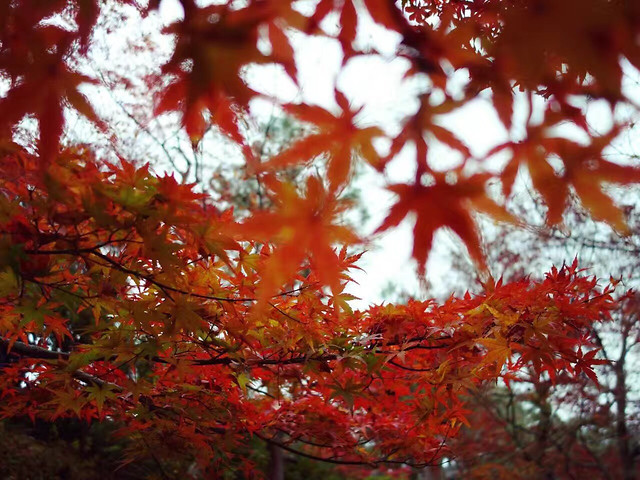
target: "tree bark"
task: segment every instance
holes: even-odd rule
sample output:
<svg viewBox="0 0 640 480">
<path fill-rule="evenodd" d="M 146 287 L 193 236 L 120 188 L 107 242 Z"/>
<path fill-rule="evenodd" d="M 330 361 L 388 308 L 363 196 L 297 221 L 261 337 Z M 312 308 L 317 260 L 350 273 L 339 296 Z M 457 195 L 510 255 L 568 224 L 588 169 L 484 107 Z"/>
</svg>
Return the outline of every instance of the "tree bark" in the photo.
<svg viewBox="0 0 640 480">
<path fill-rule="evenodd" d="M 616 419 L 616 438 L 623 480 L 635 480 L 635 463 L 633 453 L 631 448 L 626 415 L 627 402 L 626 373 L 624 369 L 626 351 L 623 350 L 623 354 L 615 365 L 614 369 L 616 377 L 615 394 L 615 398 L 617 406 Z"/>
<path fill-rule="evenodd" d="M 269 443 L 268 447 L 270 458 L 268 477 L 269 480 L 284 480 L 284 459 L 283 450 L 279 447 L 273 443 Z"/>
</svg>

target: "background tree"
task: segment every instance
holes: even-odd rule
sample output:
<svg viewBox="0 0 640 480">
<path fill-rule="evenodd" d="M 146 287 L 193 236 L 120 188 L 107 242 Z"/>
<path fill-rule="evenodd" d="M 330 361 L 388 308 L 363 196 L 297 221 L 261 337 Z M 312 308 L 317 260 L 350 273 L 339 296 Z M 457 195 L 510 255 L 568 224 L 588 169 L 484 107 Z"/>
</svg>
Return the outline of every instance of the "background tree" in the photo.
<svg viewBox="0 0 640 480">
<path fill-rule="evenodd" d="M 457 458 L 455 467 L 471 478 L 490 478 L 500 475 L 511 478 L 577 478 L 584 475 L 605 478 L 636 478 L 638 470 L 638 433 L 637 351 L 639 327 L 637 293 L 620 300 L 613 316 L 613 322 L 593 325 L 593 334 L 601 348 L 597 356 L 604 363 L 597 367 L 599 385 L 595 385 L 585 376 L 579 381 L 562 377 L 542 379 L 527 375 L 513 379 L 509 386 L 484 390 L 475 395 L 477 424 L 484 426 L 459 437 L 461 455 Z M 525 275 L 535 275 L 544 264 L 557 264 L 577 255 L 582 266 L 601 275 L 608 271 L 627 287 L 636 287 L 638 231 L 637 220 L 637 192 L 626 192 L 626 210 L 629 214 L 631 235 L 622 237 L 606 226 L 588 220 L 583 209 L 576 203 L 564 214 L 562 228 L 547 228 L 543 225 L 525 230 L 492 227 L 485 234 L 492 272 L 504 272 L 505 280 Z M 544 206 L 523 187 L 512 201 L 512 206 L 533 225 L 541 218 Z M 467 288 L 480 288 L 474 279 L 475 275 L 461 264 L 461 268 L 468 273 Z"/>
</svg>

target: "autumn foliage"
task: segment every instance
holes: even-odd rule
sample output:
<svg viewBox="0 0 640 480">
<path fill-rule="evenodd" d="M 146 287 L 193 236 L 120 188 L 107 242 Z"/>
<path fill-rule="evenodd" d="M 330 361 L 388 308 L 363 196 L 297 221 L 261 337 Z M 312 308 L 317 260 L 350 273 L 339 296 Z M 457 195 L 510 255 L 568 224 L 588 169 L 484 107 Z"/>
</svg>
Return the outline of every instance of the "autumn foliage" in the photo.
<svg viewBox="0 0 640 480">
<path fill-rule="evenodd" d="M 175 38 L 174 53 L 148 87 L 157 94 L 155 115 L 177 112 L 195 149 L 212 125 L 239 145 L 245 157 L 247 178 L 258 178 L 267 198 L 263 207 L 240 219 L 195 186 L 125 158 L 106 158 L 90 145 L 64 142 L 65 108 L 75 109 L 105 133 L 109 130 L 80 88 L 97 81 L 76 68 L 89 47 L 101 0 L 17 0 L 0 4 L 0 71 L 6 88 L 0 100 L 0 343 L 7 359 L 0 369 L 0 416 L 53 419 L 72 416 L 88 421 L 122 421 L 123 433 L 163 456 L 187 455 L 212 474 L 220 470 L 249 438 L 258 438 L 294 453 L 347 466 L 428 466 L 455 455 L 448 443 L 469 420 L 468 393 L 501 377 L 507 385 L 522 368 L 552 382 L 558 377 L 597 379 L 592 367 L 600 362 L 591 332 L 593 323 L 607 320 L 615 304 L 611 289 L 582 273 L 576 264 L 554 268 L 542 282 L 523 280 L 506 284 L 486 277 L 483 294 L 450 299 L 441 305 L 429 300 L 352 311 L 345 288 L 358 261 L 358 237 L 342 220 L 350 205 L 341 197 L 358 161 L 383 174 L 394 157 L 409 144 L 415 149 L 415 180 L 387 187 L 398 197 L 378 231 L 395 228 L 405 217 L 415 215 L 413 255 L 423 276 L 435 231 L 447 227 L 461 239 L 481 272 L 486 267 L 476 224 L 478 214 L 517 224 L 519 220 L 504 207 L 519 172 L 526 172 L 546 205 L 548 224 L 559 224 L 569 197 L 574 192 L 591 216 L 627 233 L 624 214 L 608 194 L 607 186 L 640 182 L 640 169 L 606 160 L 605 150 L 629 125 L 616 122 L 607 133 L 595 133 L 586 122 L 585 101 L 602 99 L 610 109 L 635 106 L 622 89 L 622 62 L 640 68 L 640 3 L 631 1 L 581 0 L 392 2 L 385 0 L 320 0 L 307 15 L 283 0 L 254 0 L 205 6 L 192 0 L 180 0 L 185 16 L 166 28 Z M 337 21 L 344 66 L 357 56 L 377 54 L 359 49 L 355 35 L 364 17 L 401 35 L 395 54 L 411 64 L 407 74 L 423 80 L 428 87 L 418 98 L 419 106 L 394 137 L 378 127 L 360 125 L 345 92 L 335 89 L 336 113 L 312 104 L 285 104 L 282 110 L 315 129 L 264 162 L 246 139 L 240 123 L 256 93 L 243 79 L 247 65 L 278 64 L 296 82 L 293 34 L 327 36 L 322 24 Z M 474 159 L 464 140 L 440 121 L 480 95 L 488 96 L 511 140 Z M 443 172 L 429 154 L 432 141 L 448 146 L 464 159 L 460 166 Z M 37 120 L 39 134 L 34 144 L 21 144 L 12 133 L 26 115 Z M 531 111 L 516 136 L 514 106 L 516 94 L 527 100 Z M 304 182 L 292 183 L 281 173 L 294 166 L 311 166 Z M 464 71 L 469 77 L 460 92 L 448 88 L 454 73 Z M 482 168 L 490 157 L 508 151 L 503 169 Z M 121 0 L 152 16 L 160 3 Z M 558 127 L 569 123 L 582 133 L 583 142 L 563 135 Z M 541 119 L 532 114 L 536 97 L 545 99 Z M 374 140 L 388 138 L 387 153 Z M 502 194 L 489 189 L 498 181 Z M 269 42 L 269 54 L 258 43 Z"/>
</svg>

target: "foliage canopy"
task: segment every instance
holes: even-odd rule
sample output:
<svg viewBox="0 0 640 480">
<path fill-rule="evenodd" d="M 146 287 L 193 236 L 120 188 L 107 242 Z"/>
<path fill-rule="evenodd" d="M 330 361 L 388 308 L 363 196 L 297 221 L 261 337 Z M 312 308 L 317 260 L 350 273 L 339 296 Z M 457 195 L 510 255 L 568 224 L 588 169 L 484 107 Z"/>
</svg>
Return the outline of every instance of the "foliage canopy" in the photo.
<svg viewBox="0 0 640 480">
<path fill-rule="evenodd" d="M 126 434 L 163 455 L 191 455 L 203 469 L 215 472 L 251 436 L 298 454 L 348 466 L 426 466 L 452 455 L 448 442 L 468 420 L 465 394 L 486 382 L 510 379 L 522 367 L 553 380 L 559 370 L 598 382 L 592 367 L 600 362 L 591 333 L 593 322 L 606 321 L 614 304 L 612 290 L 583 275 L 575 264 L 552 270 L 543 281 L 486 282 L 483 294 L 450 299 L 443 304 L 417 300 L 352 312 L 345 286 L 360 256 L 351 252 L 359 237 L 340 220 L 348 205 L 341 195 L 351 177 L 354 162 L 363 161 L 381 174 L 407 144 L 415 148 L 415 181 L 388 186 L 398 197 L 378 231 L 395 227 L 410 214 L 415 215 L 413 254 L 423 275 L 435 231 L 446 227 L 461 238 L 479 269 L 486 268 L 476 226 L 477 212 L 508 223 L 520 221 L 504 207 L 519 171 L 528 171 L 534 188 L 546 203 L 548 224 L 558 224 L 572 191 L 592 216 L 626 233 L 625 216 L 604 187 L 638 182 L 640 169 L 607 160 L 605 150 L 629 125 L 615 121 L 608 132 L 596 133 L 588 126 L 584 105 L 596 98 L 611 110 L 637 107 L 622 89 L 623 62 L 640 68 L 640 3 L 634 1 L 582 0 L 392 2 L 387 0 L 321 0 L 305 10 L 283 0 L 254 0 L 207 5 L 191 0 L 180 0 L 185 15 L 166 29 L 176 38 L 173 54 L 148 87 L 157 94 L 156 116 L 177 112 L 195 149 L 211 125 L 242 147 L 248 177 L 258 178 L 268 201 L 241 220 L 218 206 L 208 193 L 125 158 L 108 158 L 91 146 L 62 143 L 66 107 L 78 111 L 106 132 L 110 131 L 82 92 L 82 85 L 98 82 L 77 68 L 91 43 L 102 0 L 16 0 L 0 5 L 0 70 L 7 89 L 0 102 L 0 338 L 5 360 L 0 371 L 1 417 L 67 418 L 124 422 Z M 334 37 L 344 53 L 343 66 L 360 55 L 378 55 L 359 48 L 356 32 L 365 18 L 400 35 L 395 54 L 411 64 L 407 74 L 426 83 L 417 108 L 394 137 L 378 127 L 362 127 L 344 92 L 335 89 L 336 113 L 307 103 L 282 105 L 284 111 L 316 129 L 264 162 L 245 138 L 242 119 L 256 93 L 245 81 L 247 65 L 278 64 L 296 82 L 295 34 Z M 482 158 L 473 158 L 463 139 L 442 124 L 442 119 L 482 95 L 488 96 L 511 139 Z M 442 171 L 428 154 L 433 141 L 445 144 L 464 158 L 460 166 Z M 40 132 L 35 144 L 19 144 L 12 131 L 29 114 L 37 120 Z M 320 166 L 326 175 L 308 174 L 303 187 L 288 181 L 283 171 L 298 164 Z M 517 94 L 528 100 L 530 112 L 523 125 L 515 125 L 514 100 Z M 160 1 L 112 0 L 153 15 Z M 488 159 L 501 152 L 510 152 L 502 170 L 489 169 Z M 583 142 L 563 135 L 558 127 L 569 123 L 582 132 Z M 451 91 L 452 77 L 463 71 L 468 77 L 462 89 Z M 536 97 L 545 99 L 540 121 L 533 113 Z M 333 20 L 340 26 L 336 35 L 327 34 L 322 26 Z M 383 154 L 375 139 L 389 139 L 390 150 Z M 501 196 L 489 188 L 496 182 L 502 186 Z"/>
</svg>

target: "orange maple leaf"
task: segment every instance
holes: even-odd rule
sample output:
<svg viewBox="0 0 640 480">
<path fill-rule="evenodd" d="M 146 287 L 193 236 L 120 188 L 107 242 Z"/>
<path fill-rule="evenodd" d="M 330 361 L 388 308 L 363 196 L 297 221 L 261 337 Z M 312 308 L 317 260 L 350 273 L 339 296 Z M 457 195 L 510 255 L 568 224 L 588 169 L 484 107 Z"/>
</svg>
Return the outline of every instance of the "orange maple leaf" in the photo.
<svg viewBox="0 0 640 480">
<path fill-rule="evenodd" d="M 347 181 L 351 169 L 352 155 L 356 151 L 372 166 L 377 167 L 381 159 L 372 144 L 374 138 L 384 135 L 383 131 L 379 128 L 374 126 L 361 129 L 356 126 L 355 118 L 361 109 L 352 112 L 348 101 L 342 93 L 336 90 L 336 97 L 338 104 L 343 111 L 339 117 L 318 106 L 290 104 L 284 107 L 285 111 L 295 116 L 304 122 L 311 123 L 318 127 L 319 131 L 300 140 L 262 165 L 262 169 L 283 168 L 302 163 L 308 162 L 315 157 L 326 154 L 328 158 L 328 169 L 327 174 L 332 191 L 336 189 Z"/>
<path fill-rule="evenodd" d="M 629 233 L 622 211 L 603 190 L 603 183 L 613 183 L 623 185 L 640 182 L 640 169 L 607 161 L 603 157 L 603 151 L 617 136 L 621 129 L 616 127 L 606 134 L 590 138 L 589 145 L 583 145 L 566 138 L 549 136 L 551 129 L 549 125 L 529 126 L 527 139 L 521 142 L 511 142 L 498 146 L 488 154 L 491 155 L 509 148 L 513 156 L 501 174 L 504 192 L 506 196 L 510 194 L 518 171 L 521 165 L 525 165 L 529 172 L 533 186 L 541 195 L 547 207 L 547 222 L 552 225 L 560 222 L 569 198 L 569 186 L 573 187 L 583 205 L 595 219 L 607 222 L 620 233 Z M 563 163 L 563 168 L 559 170 L 553 168 L 548 159 L 552 155 L 558 157 Z"/>
<path fill-rule="evenodd" d="M 312 176 L 307 179 L 305 196 L 300 196 L 293 184 L 279 182 L 272 178 L 265 179 L 274 193 L 275 210 L 255 213 L 240 226 L 241 232 L 254 239 L 274 242 L 275 248 L 262 267 L 262 282 L 259 289 L 258 299 L 264 301 L 289 279 L 293 278 L 307 255 L 311 257 L 317 276 L 322 283 L 330 286 L 336 292 L 340 291 L 341 269 L 341 262 L 333 248 L 333 244 L 347 244 L 357 242 L 357 238 L 347 227 L 337 224 L 337 217 L 347 208 L 348 204 L 338 199 L 329 191 L 325 190 L 320 179 Z"/>
<path fill-rule="evenodd" d="M 458 138 L 454 133 L 438 123 L 438 117 L 452 112 L 462 104 L 449 98 L 437 105 L 430 105 L 430 94 L 423 94 L 421 98 L 420 106 L 417 112 L 407 120 L 402 130 L 393 140 L 388 154 L 379 164 L 380 170 L 401 151 L 408 142 L 413 142 L 416 149 L 416 161 L 418 165 L 418 178 L 422 173 L 431 171 L 426 162 L 427 157 L 428 145 L 424 134 L 429 134 L 439 141 L 451 148 L 460 152 L 465 159 L 471 155 L 470 151 L 463 141 Z"/>
<path fill-rule="evenodd" d="M 589 212 L 594 219 L 606 222 L 619 232 L 623 234 L 629 234 L 630 230 L 626 223 L 623 212 L 603 190 L 603 183 L 612 183 L 623 185 L 640 182 L 640 168 L 621 165 L 603 159 L 603 150 L 610 145 L 620 132 L 619 128 L 614 128 L 605 135 L 591 138 L 591 143 L 585 146 L 564 138 L 556 138 L 550 146 L 550 150 L 559 156 L 564 163 L 565 170 L 563 179 L 573 187 L 582 204 Z"/>
</svg>

